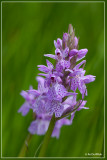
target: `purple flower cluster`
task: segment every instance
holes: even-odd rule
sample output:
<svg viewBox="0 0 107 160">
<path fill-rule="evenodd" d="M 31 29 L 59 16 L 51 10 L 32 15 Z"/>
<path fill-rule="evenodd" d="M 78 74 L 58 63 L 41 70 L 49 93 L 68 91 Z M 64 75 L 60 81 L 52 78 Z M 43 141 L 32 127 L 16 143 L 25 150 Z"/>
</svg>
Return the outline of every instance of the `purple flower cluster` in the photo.
<svg viewBox="0 0 107 160">
<path fill-rule="evenodd" d="M 64 33 L 63 36 L 62 41 L 59 37 L 54 43 L 56 49 L 55 50 L 55 54 L 46 54 L 43 56 L 49 57 L 53 59 L 55 59 L 55 65 L 54 65 L 48 60 L 46 60 L 47 66 L 43 65 L 38 65 L 38 69 L 43 73 L 39 73 L 39 77 L 38 75 L 36 79 L 38 82 L 38 89 L 36 90 L 31 87 L 28 91 L 22 91 L 21 94 L 24 98 L 25 102 L 17 112 L 21 112 L 24 117 L 29 111 L 31 109 L 33 110 L 35 117 L 35 119 L 31 124 L 28 130 L 32 134 L 36 134 L 41 135 L 45 134 L 48 128 L 51 118 L 54 113 L 57 120 L 52 134 L 52 137 L 57 137 L 58 139 L 60 132 L 60 128 L 64 125 L 71 125 L 76 111 L 78 111 L 82 109 L 89 109 L 85 107 L 86 102 L 84 99 L 85 96 L 87 96 L 87 91 L 86 84 L 91 82 L 95 80 L 95 76 L 89 75 L 85 75 L 85 71 L 84 68 L 86 61 L 86 60 L 79 61 L 84 58 L 88 51 L 87 49 L 82 49 L 78 50 L 78 39 L 75 35 L 72 25 L 69 25 L 68 33 Z M 77 101 L 77 95 L 81 93 L 81 100 Z M 78 93 L 76 92 L 77 90 L 78 88 Z"/>
</svg>

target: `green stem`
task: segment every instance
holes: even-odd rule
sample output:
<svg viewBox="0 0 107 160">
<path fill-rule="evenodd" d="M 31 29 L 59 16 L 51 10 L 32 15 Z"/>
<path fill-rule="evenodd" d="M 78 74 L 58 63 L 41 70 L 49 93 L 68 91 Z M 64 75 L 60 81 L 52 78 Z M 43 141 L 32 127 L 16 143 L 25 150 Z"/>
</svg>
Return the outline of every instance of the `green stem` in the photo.
<svg viewBox="0 0 107 160">
<path fill-rule="evenodd" d="M 25 156 L 28 149 L 28 144 L 30 143 L 32 136 L 33 135 L 29 134 L 28 135 L 22 147 L 18 157 L 24 157 Z"/>
<path fill-rule="evenodd" d="M 51 136 L 56 122 L 55 118 L 55 114 L 53 114 L 53 115 L 50 122 L 47 133 L 46 134 L 44 138 L 43 145 L 42 146 L 38 157 L 45 157 L 46 152 L 49 142 Z"/>
</svg>

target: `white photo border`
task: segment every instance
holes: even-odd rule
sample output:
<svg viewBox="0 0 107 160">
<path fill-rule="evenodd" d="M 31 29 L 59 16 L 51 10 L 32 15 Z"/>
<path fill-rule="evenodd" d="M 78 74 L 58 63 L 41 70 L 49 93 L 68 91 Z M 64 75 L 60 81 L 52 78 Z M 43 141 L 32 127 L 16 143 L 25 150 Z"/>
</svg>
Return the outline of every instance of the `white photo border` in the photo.
<svg viewBox="0 0 107 160">
<path fill-rule="evenodd" d="M 29 158 L 32 159 L 38 158 L 39 159 L 43 158 L 46 159 L 52 158 L 53 159 L 59 158 L 57 159 L 65 159 L 63 158 L 70 159 L 89 159 L 93 158 L 92 159 L 96 158 L 94 159 L 101 158 L 99 159 L 103 158 L 104 160 L 105 156 L 105 1 L 1 1 L 1 159 L 19 159 L 21 158 L 26 159 L 24 158 L 29 159 Z M 2 157 L 2 4 L 4 3 L 104 3 L 104 157 L 6 157 Z"/>
</svg>

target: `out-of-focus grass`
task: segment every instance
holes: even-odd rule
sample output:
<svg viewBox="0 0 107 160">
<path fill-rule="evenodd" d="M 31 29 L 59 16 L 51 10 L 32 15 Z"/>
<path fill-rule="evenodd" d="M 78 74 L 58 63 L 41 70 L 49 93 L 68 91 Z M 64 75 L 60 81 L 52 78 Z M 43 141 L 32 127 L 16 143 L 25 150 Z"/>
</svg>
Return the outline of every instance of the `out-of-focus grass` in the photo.
<svg viewBox="0 0 107 160">
<path fill-rule="evenodd" d="M 3 92 L 2 94 L 3 98 L 2 113 L 2 153 L 4 157 L 14 157 L 18 155 L 26 137 L 28 133 L 27 129 L 32 119 L 32 110 L 26 117 L 22 117 L 17 111 L 24 101 L 20 94 L 21 90 L 28 90 L 30 83 L 36 88 L 38 83 L 35 81 L 35 77 L 38 73 L 37 66 L 39 64 L 46 64 L 43 55 L 48 53 L 53 54 L 55 49 L 53 44 L 53 40 L 58 38 L 58 37 L 62 38 L 62 34 L 67 31 L 69 25 L 71 22 L 76 31 L 76 34 L 79 38 L 79 48 L 88 48 L 89 51 L 86 57 L 87 63 L 85 68 L 87 74 L 92 74 L 96 76 L 96 81 L 88 85 L 88 97 L 86 97 L 87 102 L 88 101 L 86 106 L 90 108 L 89 110 L 83 110 L 76 113 L 72 126 L 63 126 L 61 130 L 60 139 L 51 138 L 49 146 L 47 153 L 47 156 L 56 157 L 81 157 L 85 156 L 85 153 L 103 153 L 104 117 L 104 47 L 104 19 L 103 15 L 104 7 L 103 3 L 2 3 L 2 41 L 3 45 L 2 56 L 2 80 L 3 84 L 2 88 Z M 32 157 L 39 145 L 43 141 L 43 136 L 34 135 L 31 141 L 27 155 Z"/>
</svg>

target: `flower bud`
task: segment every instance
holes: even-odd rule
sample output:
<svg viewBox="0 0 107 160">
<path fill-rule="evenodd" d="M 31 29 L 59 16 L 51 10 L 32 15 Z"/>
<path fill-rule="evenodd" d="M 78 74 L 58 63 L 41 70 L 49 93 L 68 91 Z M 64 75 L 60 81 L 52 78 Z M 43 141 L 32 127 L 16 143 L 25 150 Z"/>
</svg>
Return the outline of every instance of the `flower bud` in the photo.
<svg viewBox="0 0 107 160">
<path fill-rule="evenodd" d="M 76 48 L 78 48 L 78 39 L 75 35 L 74 40 L 75 41 L 74 46 Z"/>
</svg>

